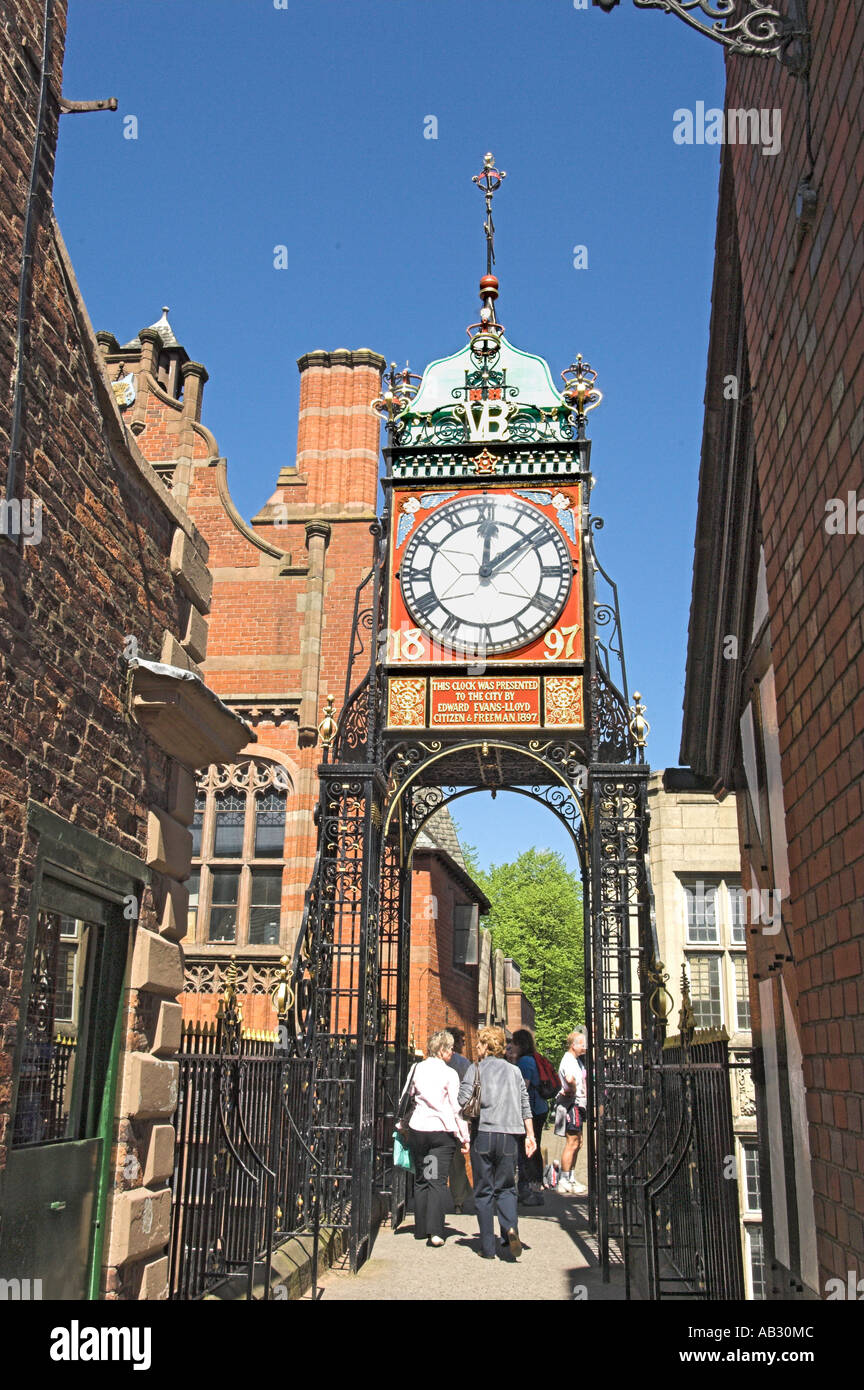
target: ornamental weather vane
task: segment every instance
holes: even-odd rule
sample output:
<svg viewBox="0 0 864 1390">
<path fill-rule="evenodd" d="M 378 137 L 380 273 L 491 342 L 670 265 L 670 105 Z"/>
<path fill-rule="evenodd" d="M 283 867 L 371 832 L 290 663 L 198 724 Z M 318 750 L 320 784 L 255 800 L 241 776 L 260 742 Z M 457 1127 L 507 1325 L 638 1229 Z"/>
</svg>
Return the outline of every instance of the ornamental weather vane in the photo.
<svg viewBox="0 0 864 1390">
<path fill-rule="evenodd" d="M 480 174 L 473 176 L 472 180 L 484 193 L 486 209 L 486 219 L 484 223 L 484 229 L 487 245 L 487 259 L 486 274 L 490 275 L 495 262 L 494 247 L 494 223 L 492 213 L 492 205 L 494 194 L 500 187 L 503 180 L 507 176 L 505 171 L 500 171 L 495 167 L 493 154 L 489 151 L 484 157 L 484 166 Z"/>
</svg>

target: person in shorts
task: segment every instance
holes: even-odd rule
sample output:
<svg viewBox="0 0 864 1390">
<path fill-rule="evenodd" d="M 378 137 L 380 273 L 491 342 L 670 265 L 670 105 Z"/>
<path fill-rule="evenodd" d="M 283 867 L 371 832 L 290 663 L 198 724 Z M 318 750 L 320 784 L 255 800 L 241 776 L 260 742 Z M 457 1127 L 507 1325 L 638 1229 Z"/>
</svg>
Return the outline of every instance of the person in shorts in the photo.
<svg viewBox="0 0 864 1390">
<path fill-rule="evenodd" d="M 582 1196 L 587 1195 L 588 1188 L 575 1180 L 575 1165 L 582 1143 L 582 1137 L 587 1114 L 587 1071 L 584 1059 L 586 1040 L 584 1034 L 578 1029 L 570 1033 L 567 1040 L 568 1046 L 559 1066 L 560 1091 L 556 1099 L 554 1133 L 565 1139 L 561 1162 L 561 1175 L 557 1190 L 562 1193 Z"/>
</svg>

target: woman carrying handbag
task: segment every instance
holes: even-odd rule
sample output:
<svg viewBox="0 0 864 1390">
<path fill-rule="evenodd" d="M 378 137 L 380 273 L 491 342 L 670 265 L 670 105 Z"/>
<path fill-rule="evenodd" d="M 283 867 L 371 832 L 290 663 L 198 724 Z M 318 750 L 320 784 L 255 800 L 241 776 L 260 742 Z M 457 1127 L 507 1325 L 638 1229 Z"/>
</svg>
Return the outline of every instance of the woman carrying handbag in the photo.
<svg viewBox="0 0 864 1390">
<path fill-rule="evenodd" d="M 495 1259 L 495 1221 L 497 1216 L 503 1244 L 517 1260 L 523 1251 L 518 1230 L 516 1168 L 519 1150 L 518 1137 L 524 1135 L 526 1155 L 531 1156 L 536 1148 L 529 1097 L 524 1080 L 518 1068 L 505 1060 L 506 1037 L 502 1028 L 486 1026 L 479 1030 L 477 1047 L 478 1063 L 466 1072 L 459 1090 L 462 1113 L 471 1117 L 473 1133 L 471 1151 L 475 1205 L 480 1235 L 481 1257 Z"/>
<path fill-rule="evenodd" d="M 425 1240 L 433 1247 L 442 1247 L 445 1239 L 445 1212 L 448 1200 L 447 1184 L 453 1155 L 460 1147 L 467 1155 L 469 1148 L 468 1128 L 458 1108 L 459 1077 L 447 1064 L 453 1052 L 454 1039 L 450 1032 L 442 1030 L 433 1034 L 429 1041 L 427 1058 L 416 1065 L 406 1087 L 407 1094 L 400 1105 L 400 1116 L 408 1107 L 407 1126 L 403 1118 L 397 1126 L 397 1132 L 410 1150 L 415 1174 L 414 1194 L 415 1240 Z"/>
</svg>

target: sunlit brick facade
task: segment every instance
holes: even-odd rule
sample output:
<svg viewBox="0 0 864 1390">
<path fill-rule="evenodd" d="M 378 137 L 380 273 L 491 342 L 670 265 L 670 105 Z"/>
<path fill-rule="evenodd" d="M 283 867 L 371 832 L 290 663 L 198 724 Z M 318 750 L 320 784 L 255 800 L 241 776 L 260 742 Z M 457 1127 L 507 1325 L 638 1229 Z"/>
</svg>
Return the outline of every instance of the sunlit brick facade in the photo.
<svg viewBox="0 0 864 1390">
<path fill-rule="evenodd" d="M 855 0 L 806 6 L 813 37 L 809 83 L 775 63 L 729 56 L 727 108 L 782 110 L 783 150 L 773 158 L 748 145 L 728 145 L 723 152 L 682 757 L 724 793 L 737 792 L 744 887 L 766 907 L 751 917 L 748 935 L 765 1224 L 767 1297 L 826 1297 L 829 1280 L 864 1275 L 864 826 L 861 791 L 864 768 L 864 543 L 861 515 L 864 400 L 864 14 Z"/>
<path fill-rule="evenodd" d="M 206 369 L 188 359 L 164 311 L 156 323 L 122 346 L 111 333 L 98 334 L 109 377 L 129 394 L 123 413 L 140 447 L 175 498 L 185 506 L 208 542 L 213 593 L 202 672 L 223 701 L 255 729 L 256 742 L 241 750 L 232 766 L 211 768 L 200 780 L 193 832 L 190 926 L 184 944 L 187 971 L 186 1018 L 212 1019 L 231 956 L 237 961 L 246 1027 L 270 1030 L 276 1021 L 269 995 L 280 956 L 290 951 L 299 926 L 316 850 L 315 811 L 322 749 L 318 728 L 328 695 L 334 695 L 337 715 L 343 701 L 357 587 L 370 570 L 378 509 L 379 419 L 370 404 L 379 393 L 384 359 L 367 349 L 308 352 L 297 361 L 301 377 L 296 461 L 279 472 L 272 496 L 247 524 L 230 498 L 228 464 L 201 418 Z M 444 812 L 418 846 L 412 889 L 412 940 L 409 1030 L 422 1047 L 430 1032 L 451 1022 L 473 1036 L 478 1016 L 479 964 L 460 961 L 453 940 L 454 905 L 487 904 L 465 869 L 452 823 Z M 198 652 L 166 640 L 163 660 L 194 666 Z M 502 982 L 487 994 L 503 1020 L 507 1017 Z"/>
</svg>

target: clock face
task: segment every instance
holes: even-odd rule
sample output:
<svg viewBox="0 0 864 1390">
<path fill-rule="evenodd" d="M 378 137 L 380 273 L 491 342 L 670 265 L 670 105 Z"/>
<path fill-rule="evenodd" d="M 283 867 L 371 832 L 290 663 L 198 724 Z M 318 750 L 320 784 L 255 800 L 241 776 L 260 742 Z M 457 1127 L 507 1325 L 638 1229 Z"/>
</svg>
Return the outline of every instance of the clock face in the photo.
<svg viewBox="0 0 864 1390">
<path fill-rule="evenodd" d="M 488 494 L 454 500 L 439 507 L 417 527 L 405 550 L 399 571 L 405 605 L 418 625 L 443 645 L 458 650 L 505 652 L 521 648 L 551 627 L 560 615 L 570 592 L 573 564 L 565 539 L 553 522 L 535 507 L 512 496 Z"/>
</svg>

